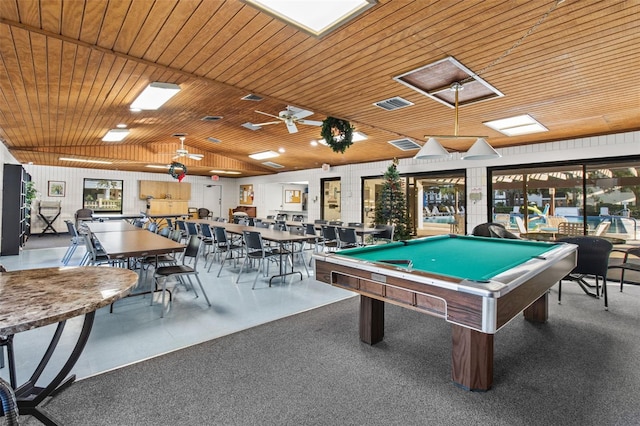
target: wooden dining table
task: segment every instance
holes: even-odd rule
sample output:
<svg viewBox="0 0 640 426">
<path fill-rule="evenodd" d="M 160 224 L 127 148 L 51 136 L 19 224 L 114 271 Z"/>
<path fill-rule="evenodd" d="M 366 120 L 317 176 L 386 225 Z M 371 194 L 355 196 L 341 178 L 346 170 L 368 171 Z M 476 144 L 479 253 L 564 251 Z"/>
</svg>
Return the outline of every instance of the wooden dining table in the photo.
<svg viewBox="0 0 640 426">
<path fill-rule="evenodd" d="M 143 229 L 134 225 L 124 220 L 113 220 L 115 221 L 95 222 L 85 222 L 85 224 L 89 229 L 92 233 L 107 232 L 139 231 Z"/>
<path fill-rule="evenodd" d="M 20 415 L 32 415 L 44 424 L 51 425 L 59 424 L 39 406 L 42 402 L 56 392 L 71 384 L 75 380 L 75 376 L 68 376 L 87 343 L 97 309 L 110 304 L 128 294 L 137 283 L 137 275 L 128 269 L 86 266 L 84 267 L 55 267 L 7 272 L 0 272 L 0 335 L 12 342 L 14 334 L 53 324 L 58 325 L 41 360 L 28 380 L 23 384 L 17 385 L 12 348 L 10 354 L 9 363 L 10 375 Z M 55 377 L 45 386 L 37 384 L 43 372 L 52 358 L 62 335 L 67 320 L 84 314 L 84 321 L 73 349 Z"/>
</svg>

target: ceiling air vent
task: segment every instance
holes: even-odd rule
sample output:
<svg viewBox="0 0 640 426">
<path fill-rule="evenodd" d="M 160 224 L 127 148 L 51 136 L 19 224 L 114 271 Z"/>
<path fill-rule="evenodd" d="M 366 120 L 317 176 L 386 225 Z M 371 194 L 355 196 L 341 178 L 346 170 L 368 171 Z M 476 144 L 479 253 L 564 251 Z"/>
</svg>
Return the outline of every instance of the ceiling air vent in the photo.
<svg viewBox="0 0 640 426">
<path fill-rule="evenodd" d="M 253 94 L 249 94 L 241 98 L 243 100 L 255 101 L 259 101 L 263 100 L 263 98 L 259 96 Z"/>
<path fill-rule="evenodd" d="M 409 106 L 414 105 L 413 103 L 404 99 L 400 97 L 395 97 L 374 103 L 373 105 L 377 106 L 388 111 L 390 111 L 398 109 Z"/>
<path fill-rule="evenodd" d="M 210 122 L 217 121 L 223 118 L 222 116 L 203 116 L 205 117 L 201 118 L 201 121 L 208 121 Z"/>
<path fill-rule="evenodd" d="M 284 168 L 284 166 L 277 163 L 272 162 L 268 161 L 269 162 L 263 162 L 262 164 L 269 167 L 276 168 Z"/>
<path fill-rule="evenodd" d="M 407 151 L 419 149 L 421 148 L 421 146 L 412 140 L 407 138 L 402 138 L 404 139 L 393 140 L 387 142 L 389 143 L 395 147 L 403 151 Z"/>
<path fill-rule="evenodd" d="M 209 137 L 208 136 L 207 141 L 214 143 L 219 143 L 222 141 L 218 139 L 213 137 Z"/>
</svg>

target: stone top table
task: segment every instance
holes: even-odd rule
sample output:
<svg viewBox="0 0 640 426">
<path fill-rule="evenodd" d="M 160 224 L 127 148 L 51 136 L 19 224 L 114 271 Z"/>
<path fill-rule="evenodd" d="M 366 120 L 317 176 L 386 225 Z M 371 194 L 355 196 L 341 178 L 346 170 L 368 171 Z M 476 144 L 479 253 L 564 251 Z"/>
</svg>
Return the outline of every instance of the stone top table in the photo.
<svg viewBox="0 0 640 426">
<path fill-rule="evenodd" d="M 10 375 L 15 392 L 19 413 L 23 415 L 32 415 L 45 424 L 53 425 L 58 424 L 37 406 L 46 398 L 59 389 L 70 384 L 75 380 L 74 376 L 67 377 L 80 355 L 88 339 L 95 315 L 96 310 L 126 296 L 137 283 L 138 275 L 129 269 L 102 267 L 53 267 L 37 269 L 6 272 L 0 273 L 0 334 L 8 346 Z M 50 343 L 40 362 L 27 382 L 18 387 L 15 382 L 15 366 L 12 341 L 15 333 L 56 323 L 57 327 Z M 84 322 L 76 343 L 66 362 L 49 384 L 43 387 L 35 385 L 50 360 L 56 348 L 67 320 L 84 314 Z"/>
</svg>

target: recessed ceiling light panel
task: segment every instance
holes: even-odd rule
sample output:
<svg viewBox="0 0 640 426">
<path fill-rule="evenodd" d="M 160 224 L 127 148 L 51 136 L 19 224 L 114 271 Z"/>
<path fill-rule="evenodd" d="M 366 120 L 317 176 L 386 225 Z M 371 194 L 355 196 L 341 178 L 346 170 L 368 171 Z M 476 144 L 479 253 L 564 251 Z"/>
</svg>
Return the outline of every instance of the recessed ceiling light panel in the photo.
<svg viewBox="0 0 640 426">
<path fill-rule="evenodd" d="M 131 105 L 130 108 L 134 110 L 156 110 L 158 109 L 171 98 L 180 91 L 180 86 L 176 84 L 159 82 L 153 82 L 146 87 L 134 101 Z"/>
<path fill-rule="evenodd" d="M 111 129 L 103 136 L 102 141 L 107 142 L 119 142 L 123 140 L 129 134 L 129 130 L 127 129 Z"/>
<path fill-rule="evenodd" d="M 528 114 L 486 122 L 482 123 L 495 130 L 508 136 L 515 136 L 548 131 L 548 129 Z"/>
<path fill-rule="evenodd" d="M 277 157 L 281 154 L 278 153 L 273 151 L 262 151 L 264 152 L 253 153 L 255 154 L 250 154 L 249 157 L 256 160 L 260 160 Z"/>
</svg>

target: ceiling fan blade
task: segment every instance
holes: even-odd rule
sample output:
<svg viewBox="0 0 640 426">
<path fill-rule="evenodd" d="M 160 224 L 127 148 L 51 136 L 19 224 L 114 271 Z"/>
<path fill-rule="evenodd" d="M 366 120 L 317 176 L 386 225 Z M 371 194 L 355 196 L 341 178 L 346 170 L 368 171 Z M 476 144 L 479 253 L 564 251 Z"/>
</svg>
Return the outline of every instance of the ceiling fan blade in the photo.
<svg viewBox="0 0 640 426">
<path fill-rule="evenodd" d="M 298 122 L 296 123 L 307 125 L 318 126 L 322 126 L 324 122 L 311 120 L 305 120 L 301 119 L 296 121 Z"/>
<path fill-rule="evenodd" d="M 257 123 L 250 123 L 254 126 L 262 126 L 266 125 L 277 124 L 281 123 L 281 121 L 271 121 L 273 122 Z"/>
<path fill-rule="evenodd" d="M 301 119 L 309 116 L 313 114 L 313 112 L 299 108 L 291 106 L 288 106 L 288 109 L 293 117 L 297 119 Z"/>
<path fill-rule="evenodd" d="M 269 116 L 274 118 L 281 119 L 279 116 L 274 115 L 267 113 L 261 111 L 255 110 L 256 113 L 258 113 Z"/>
<path fill-rule="evenodd" d="M 188 157 L 193 160 L 197 161 L 201 161 L 203 159 L 204 155 L 200 154 L 189 154 Z"/>
<path fill-rule="evenodd" d="M 177 155 L 175 156 L 171 159 L 175 160 L 180 158 L 181 156 L 182 155 Z"/>
<path fill-rule="evenodd" d="M 286 122 L 287 128 L 290 134 L 291 133 L 297 133 L 298 131 L 297 127 L 296 126 L 293 122 Z"/>
</svg>

